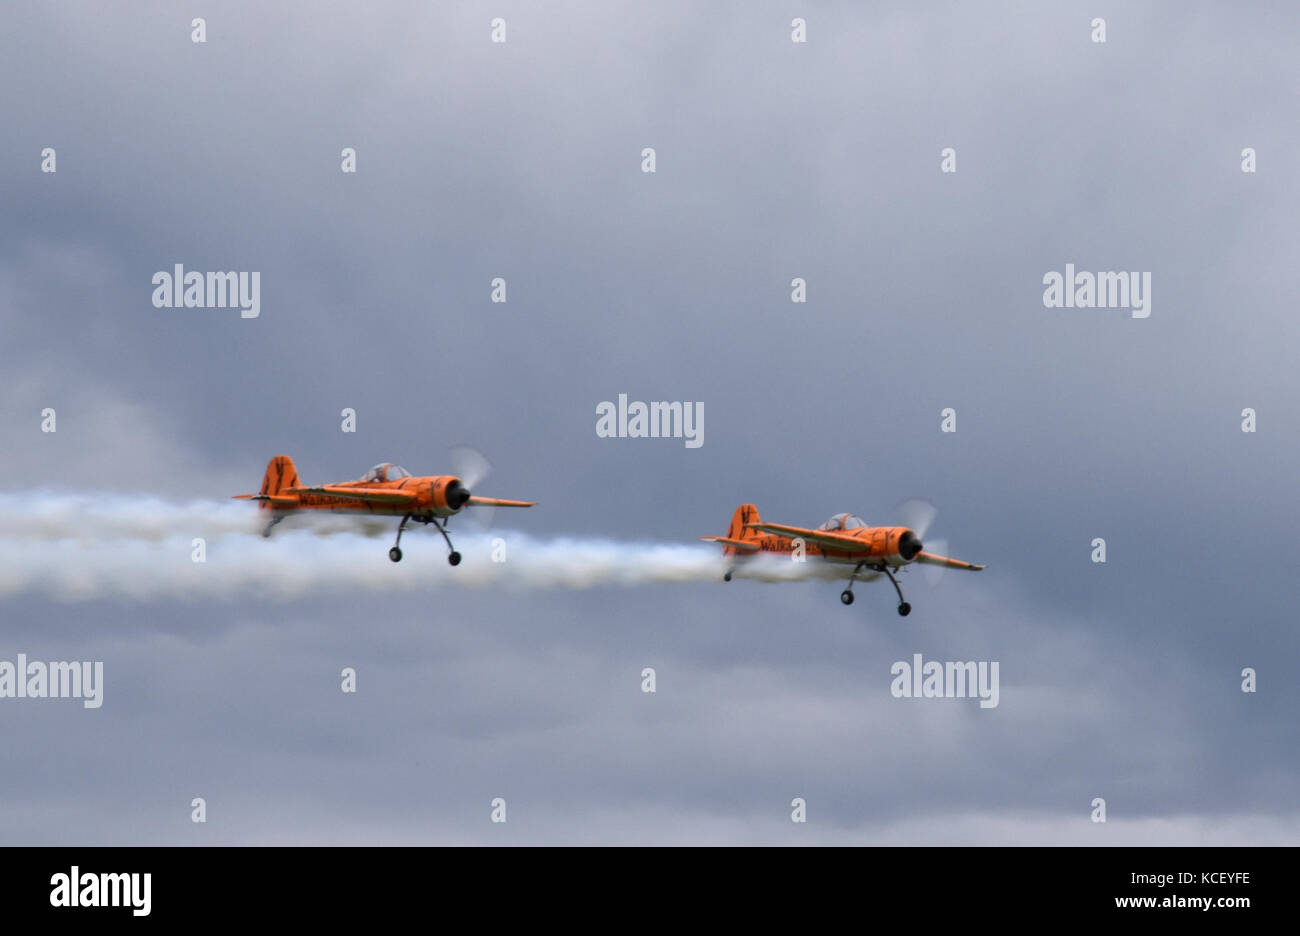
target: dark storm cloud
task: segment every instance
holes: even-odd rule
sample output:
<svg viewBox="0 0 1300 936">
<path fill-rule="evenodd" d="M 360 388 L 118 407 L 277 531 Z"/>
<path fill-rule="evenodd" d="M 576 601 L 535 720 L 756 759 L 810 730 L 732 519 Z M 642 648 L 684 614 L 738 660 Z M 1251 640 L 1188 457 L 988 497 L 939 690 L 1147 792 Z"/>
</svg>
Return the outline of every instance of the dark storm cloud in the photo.
<svg viewBox="0 0 1300 936">
<path fill-rule="evenodd" d="M 6 802 L 37 804 L 30 820 L 9 809 L 0 824 L 14 840 L 493 840 L 485 803 L 510 797 L 509 840 L 790 840 L 789 799 L 807 795 L 815 840 L 943 839 L 1085 841 L 1091 797 L 1107 795 L 1113 835 L 1252 840 L 1268 822 L 1296 841 L 1294 686 L 1278 668 L 1296 656 L 1291 565 L 1296 445 L 1294 174 L 1295 12 L 1159 5 L 1109 13 L 1083 5 L 718 6 L 288 7 L 57 4 L 9 9 L 3 33 L 0 262 L 5 490 L 55 486 L 212 498 L 256 488 L 267 457 L 289 451 L 307 481 L 339 480 L 390 457 L 419 472 L 442 470 L 448 445 L 469 441 L 493 457 L 492 492 L 540 500 L 519 528 L 682 541 L 723 530 L 735 503 L 755 501 L 768 519 L 811 525 L 844 508 L 884 521 L 904 496 L 929 496 L 954 554 L 991 565 L 980 577 L 950 573 L 934 591 L 912 579 L 914 616 L 896 619 L 887 587 L 864 587 L 846 610 L 830 585 L 673 587 L 519 596 L 447 591 L 296 606 L 5 602 L 11 649 L 110 663 L 103 711 L 0 706 L 6 730 L 40 751 L 6 775 Z M 1002 661 L 1002 705 L 992 711 L 891 699 L 888 665 L 912 655 Z M 596 438 L 594 407 L 619 395 L 705 402 L 705 446 Z M 262 272 L 262 314 L 153 308 L 150 276 L 173 266 Z M 1041 278 L 1065 267 L 1153 272 L 1152 316 L 1043 307 Z M 224 805 L 201 833 L 188 822 L 188 801 L 210 789 Z M 362 667 L 355 700 L 337 691 L 341 666 Z M 1260 694 L 1238 692 L 1242 666 L 1260 669 Z M 659 694 L 637 690 L 642 666 L 659 668 Z M 490 16 L 508 19 L 509 42 L 488 42 Z M 793 15 L 809 19 L 809 43 L 788 42 Z M 107 756 L 147 729 L 139 758 Z M 58 174 L 36 171 L 45 145 L 58 148 Z M 339 172 L 341 147 L 358 148 L 358 174 Z M 789 303 L 791 277 L 808 279 L 808 304 Z M 207 17 L 208 43 L 189 42 L 190 17 Z M 488 302 L 492 277 L 508 279 L 509 303 Z M 59 433 L 38 432 L 44 406 L 59 410 Z M 939 410 L 957 408 L 958 433 L 939 433 Z M 1256 176 L 1237 169 L 1244 146 L 1260 153 Z M 1095 15 L 1107 15 L 1108 43 L 1088 41 Z M 1108 539 L 1108 564 L 1088 561 L 1093 537 Z M 943 146 L 957 148 L 958 173 L 939 173 Z M 639 172 L 642 147 L 657 148 L 658 173 Z M 358 410 L 358 433 L 339 432 L 341 408 Z M 1245 406 L 1259 411 L 1259 433 L 1238 431 Z"/>
</svg>

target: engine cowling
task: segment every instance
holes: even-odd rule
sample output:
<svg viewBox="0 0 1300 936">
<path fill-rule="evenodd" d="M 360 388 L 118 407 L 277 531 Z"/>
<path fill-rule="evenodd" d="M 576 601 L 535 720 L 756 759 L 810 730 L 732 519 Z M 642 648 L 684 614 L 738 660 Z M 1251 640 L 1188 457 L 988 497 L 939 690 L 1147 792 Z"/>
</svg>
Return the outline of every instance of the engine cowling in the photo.
<svg viewBox="0 0 1300 936">
<path fill-rule="evenodd" d="M 443 476 L 433 479 L 431 494 L 433 505 L 436 509 L 455 512 L 465 506 L 472 496 L 470 491 L 456 476 Z"/>
<path fill-rule="evenodd" d="M 923 543 L 912 529 L 902 528 L 897 534 L 893 551 L 903 559 L 910 562 L 923 551 Z"/>
</svg>

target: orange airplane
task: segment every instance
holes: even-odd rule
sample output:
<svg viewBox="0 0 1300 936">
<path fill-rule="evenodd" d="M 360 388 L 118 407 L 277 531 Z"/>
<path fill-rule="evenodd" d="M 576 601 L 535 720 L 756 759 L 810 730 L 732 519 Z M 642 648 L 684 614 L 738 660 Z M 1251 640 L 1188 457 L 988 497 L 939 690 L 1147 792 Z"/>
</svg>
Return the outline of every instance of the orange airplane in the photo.
<svg viewBox="0 0 1300 936">
<path fill-rule="evenodd" d="M 323 510 L 342 513 L 401 517 L 395 544 L 389 551 L 390 561 L 399 562 L 403 556 L 400 547 L 401 535 L 408 521 L 436 525 L 449 549 L 448 561 L 453 566 L 459 565 L 462 557 L 454 548 L 447 532 L 447 520 L 468 506 L 532 507 L 532 502 L 480 497 L 472 494 L 468 483 L 455 475 L 416 477 L 394 463 L 381 463 L 374 466 L 360 480 L 313 486 L 302 486 L 291 457 L 279 454 L 268 463 L 260 493 L 233 495 L 238 499 L 257 500 L 261 509 L 274 511 L 263 536 L 270 536 L 273 527 L 291 513 L 301 510 Z"/>
<path fill-rule="evenodd" d="M 849 605 L 854 601 L 853 587 L 855 580 L 872 581 L 887 575 L 899 597 L 898 613 L 903 617 L 910 613 L 911 605 L 905 600 L 894 571 L 914 562 L 933 566 L 978 571 L 986 567 L 924 551 L 921 537 L 933 516 L 933 508 L 922 502 L 913 502 L 920 511 L 917 521 L 909 526 L 869 526 L 856 516 L 846 513 L 836 514 L 814 530 L 762 521 L 755 504 L 743 504 L 735 511 L 727 535 L 702 537 L 703 541 L 722 543 L 724 556 L 733 557 L 739 562 L 761 553 L 793 555 L 798 540 L 804 556 L 820 556 L 824 562 L 855 566 L 841 597 L 842 604 Z M 723 577 L 729 582 L 737 566 L 732 566 Z"/>
</svg>

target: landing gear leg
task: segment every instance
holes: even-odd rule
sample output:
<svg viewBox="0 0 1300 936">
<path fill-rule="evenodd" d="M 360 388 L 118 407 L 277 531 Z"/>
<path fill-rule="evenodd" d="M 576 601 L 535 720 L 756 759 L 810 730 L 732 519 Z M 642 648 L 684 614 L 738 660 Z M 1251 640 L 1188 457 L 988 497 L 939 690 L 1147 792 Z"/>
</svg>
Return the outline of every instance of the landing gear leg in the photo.
<svg viewBox="0 0 1300 936">
<path fill-rule="evenodd" d="M 432 521 L 442 535 L 447 544 L 450 551 L 448 557 L 449 564 L 456 567 L 460 562 L 462 557 L 460 553 L 456 551 L 450 539 L 444 524 L 439 523 L 437 519 L 433 519 Z"/>
<path fill-rule="evenodd" d="M 284 519 L 285 514 L 276 514 L 269 522 L 263 532 L 264 537 L 269 538 L 274 527 Z"/>
<path fill-rule="evenodd" d="M 395 563 L 400 561 L 403 555 L 400 546 L 400 541 L 402 533 L 407 522 L 411 519 L 411 515 L 407 514 L 403 518 L 398 528 L 395 545 L 390 549 L 388 554 L 391 561 Z"/>
<path fill-rule="evenodd" d="M 901 588 L 891 569 L 887 565 L 882 563 L 875 568 L 888 576 L 898 595 L 900 603 L 897 608 L 899 616 L 907 616 L 911 610 L 911 605 L 905 601 Z"/>
<path fill-rule="evenodd" d="M 861 571 L 867 562 L 859 562 L 850 578 L 847 588 L 841 594 L 841 600 L 844 605 L 851 605 L 854 600 L 853 585 L 856 577 Z"/>
</svg>

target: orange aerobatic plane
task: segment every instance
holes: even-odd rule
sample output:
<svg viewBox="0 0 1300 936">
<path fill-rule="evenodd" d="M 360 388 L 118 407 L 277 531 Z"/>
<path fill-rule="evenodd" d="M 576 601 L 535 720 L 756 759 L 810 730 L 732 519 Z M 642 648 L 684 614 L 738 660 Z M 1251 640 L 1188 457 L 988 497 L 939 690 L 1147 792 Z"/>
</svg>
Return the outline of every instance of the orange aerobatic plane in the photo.
<svg viewBox="0 0 1300 936">
<path fill-rule="evenodd" d="M 235 498 L 257 500 L 260 508 L 273 511 L 273 516 L 264 532 L 267 537 L 274 526 L 288 515 L 298 510 L 321 510 L 344 513 L 401 517 L 395 544 L 388 552 L 393 563 L 401 560 L 400 538 L 408 521 L 435 525 L 447 543 L 449 564 L 456 566 L 461 560 L 447 533 L 447 519 L 469 506 L 532 507 L 532 502 L 481 497 L 472 494 L 467 483 L 453 475 L 415 477 L 393 463 L 379 463 L 358 480 L 315 486 L 301 485 L 292 458 L 279 454 L 269 461 L 260 492 L 256 494 L 239 494 Z"/>
<path fill-rule="evenodd" d="M 976 571 L 986 567 L 924 551 L 921 538 L 933 514 L 933 508 L 924 503 L 923 516 L 912 526 L 869 526 L 856 516 L 846 513 L 837 514 L 815 529 L 763 522 L 754 504 L 744 504 L 735 510 L 727 536 L 700 537 L 705 541 L 722 543 L 724 555 L 741 562 L 747 557 L 763 554 L 792 555 L 796 550 L 796 540 L 801 541 L 802 554 L 807 557 L 820 556 L 824 562 L 854 566 L 848 585 L 841 594 L 843 605 L 853 604 L 853 585 L 856 580 L 871 581 L 887 575 L 899 597 L 898 613 L 904 617 L 912 611 L 894 574 L 895 570 L 913 563 Z M 736 567 L 732 566 L 723 577 L 729 582 Z"/>
</svg>

